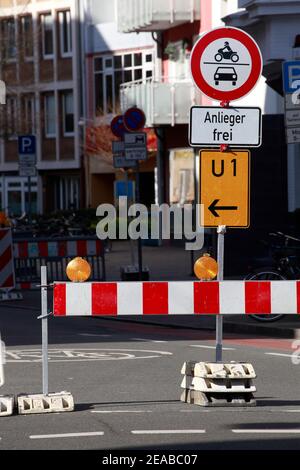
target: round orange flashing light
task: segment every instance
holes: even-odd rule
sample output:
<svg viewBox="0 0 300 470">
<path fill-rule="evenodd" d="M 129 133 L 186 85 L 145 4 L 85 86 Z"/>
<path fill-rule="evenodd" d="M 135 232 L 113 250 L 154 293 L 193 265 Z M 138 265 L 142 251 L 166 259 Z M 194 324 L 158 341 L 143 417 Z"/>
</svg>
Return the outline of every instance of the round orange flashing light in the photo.
<svg viewBox="0 0 300 470">
<path fill-rule="evenodd" d="M 195 264 L 194 265 L 194 272 L 197 278 L 201 280 L 211 280 L 215 278 L 217 276 L 218 272 L 218 264 L 208 253 L 204 253 L 203 256 L 196 260 Z"/>
<path fill-rule="evenodd" d="M 68 278 L 73 282 L 83 282 L 87 280 L 90 276 L 91 274 L 91 269 L 90 265 L 87 261 L 80 257 L 76 257 L 69 262 L 66 268 L 66 273 Z"/>
</svg>

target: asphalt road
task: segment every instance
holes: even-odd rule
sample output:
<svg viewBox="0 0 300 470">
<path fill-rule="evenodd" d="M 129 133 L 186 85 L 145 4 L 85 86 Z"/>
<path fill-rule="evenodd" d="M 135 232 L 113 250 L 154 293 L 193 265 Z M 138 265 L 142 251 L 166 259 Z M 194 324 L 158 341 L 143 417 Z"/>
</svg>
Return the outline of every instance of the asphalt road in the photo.
<svg viewBox="0 0 300 470">
<path fill-rule="evenodd" d="M 49 318 L 49 357 L 50 391 L 57 392 L 64 390 L 72 392 L 75 402 L 75 411 L 70 413 L 0 417 L 0 449 L 72 449 L 175 450 L 224 449 L 298 449 L 300 445 L 300 402 L 299 391 L 300 365 L 293 365 L 291 357 L 293 351 L 290 340 L 256 338 L 238 335 L 226 335 L 224 355 L 224 360 L 248 361 L 253 364 L 258 376 L 255 381 L 257 404 L 256 408 L 205 408 L 180 402 L 181 366 L 185 360 L 214 361 L 214 333 L 209 331 L 183 330 L 167 327 L 123 322 L 118 320 L 97 318 Z M 41 328 L 38 308 L 25 302 L 0 303 L 0 330 L 7 347 L 6 382 L 1 389 L 1 394 L 40 393 L 42 388 L 41 379 Z"/>
</svg>

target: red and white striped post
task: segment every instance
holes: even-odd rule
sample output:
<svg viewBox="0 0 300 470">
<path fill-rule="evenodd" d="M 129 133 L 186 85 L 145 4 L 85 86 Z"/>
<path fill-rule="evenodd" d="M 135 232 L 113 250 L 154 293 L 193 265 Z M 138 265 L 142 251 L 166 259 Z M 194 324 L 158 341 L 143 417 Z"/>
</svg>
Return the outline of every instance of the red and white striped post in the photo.
<svg viewBox="0 0 300 470">
<path fill-rule="evenodd" d="M 4 290 L 7 292 L 15 287 L 15 283 L 14 262 L 13 253 L 12 234 L 10 228 L 0 228 L 0 290 Z"/>
</svg>

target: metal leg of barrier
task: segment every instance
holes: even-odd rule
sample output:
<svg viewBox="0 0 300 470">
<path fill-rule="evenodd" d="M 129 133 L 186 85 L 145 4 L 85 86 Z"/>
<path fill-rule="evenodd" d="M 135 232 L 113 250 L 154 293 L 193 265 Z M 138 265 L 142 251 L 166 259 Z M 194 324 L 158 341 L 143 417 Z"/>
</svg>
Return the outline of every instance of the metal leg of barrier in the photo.
<svg viewBox="0 0 300 470">
<path fill-rule="evenodd" d="M 49 393 L 48 386 L 48 317 L 49 315 L 47 309 L 47 291 L 48 287 L 47 282 L 47 266 L 41 266 L 41 307 L 42 315 L 37 319 L 41 319 L 42 323 L 42 378 L 43 394 L 22 394 L 17 397 L 18 407 L 18 414 L 27 414 L 44 413 L 74 411 L 74 401 L 71 393 L 64 391 L 56 393 Z"/>
<path fill-rule="evenodd" d="M 224 238 L 226 231 L 226 226 L 218 226 L 217 232 L 218 234 L 218 254 L 217 258 L 218 266 L 218 281 L 222 281 L 224 277 Z M 222 362 L 222 353 L 223 331 L 223 319 L 222 315 L 217 315 L 216 318 L 216 362 Z"/>
<path fill-rule="evenodd" d="M 43 395 L 48 395 L 49 391 L 48 389 L 49 385 L 48 374 L 48 313 L 47 308 L 48 310 L 47 301 L 47 266 L 41 266 L 41 311 L 42 315 L 41 319 L 42 323 L 42 369 L 43 391 Z"/>
</svg>

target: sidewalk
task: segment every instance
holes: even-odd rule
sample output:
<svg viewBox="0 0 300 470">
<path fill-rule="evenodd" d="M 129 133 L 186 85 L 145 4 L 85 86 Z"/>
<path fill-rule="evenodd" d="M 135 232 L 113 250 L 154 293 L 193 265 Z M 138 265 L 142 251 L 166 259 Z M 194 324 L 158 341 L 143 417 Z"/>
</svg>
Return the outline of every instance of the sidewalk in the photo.
<svg viewBox="0 0 300 470">
<path fill-rule="evenodd" d="M 149 267 L 150 273 L 150 280 L 155 280 L 159 281 L 168 280 L 191 280 L 196 279 L 191 273 L 191 253 L 186 251 L 181 247 L 172 246 L 156 247 L 145 246 L 143 249 L 143 265 Z M 300 316 L 294 315 L 289 315 L 277 322 L 265 324 L 254 320 L 244 315 L 227 315 L 223 317 L 224 319 L 224 333 L 238 333 L 252 335 L 259 335 L 271 337 L 286 338 L 300 338 Z M 139 316 L 121 317 L 117 318 L 109 317 L 117 321 L 121 321 L 134 322 L 185 329 L 215 330 L 215 316 L 193 316 L 179 315 L 171 316 L 149 316 L 143 317 Z M 111 252 L 106 254 L 106 268 L 108 281 L 120 281 L 120 266 L 131 264 L 130 247 L 129 242 L 124 242 L 114 242 L 113 247 Z M 39 310 L 40 306 L 40 295 L 38 291 L 23 291 L 24 295 L 24 301 L 11 302 L 19 308 Z M 200 253 L 196 252 L 194 255 L 196 260 Z M 49 299 L 49 307 L 53 301 Z M 0 302 L 1 307 L 6 302 Z"/>
</svg>

